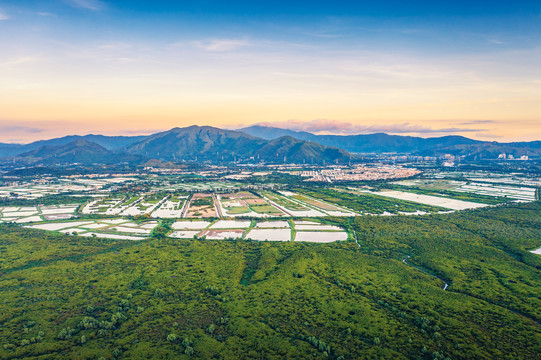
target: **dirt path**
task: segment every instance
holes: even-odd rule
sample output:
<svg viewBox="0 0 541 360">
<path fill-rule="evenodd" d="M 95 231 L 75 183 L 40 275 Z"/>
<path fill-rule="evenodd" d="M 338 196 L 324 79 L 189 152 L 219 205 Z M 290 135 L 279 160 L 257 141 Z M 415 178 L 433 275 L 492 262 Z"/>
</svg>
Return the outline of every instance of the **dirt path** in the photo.
<svg viewBox="0 0 541 360">
<path fill-rule="evenodd" d="M 222 211 L 221 206 L 218 199 L 217 198 L 215 193 L 212 193 L 213 203 L 217 214 L 219 218 L 223 218 L 223 214 Z"/>
<path fill-rule="evenodd" d="M 187 213 L 190 207 L 192 198 L 193 198 L 193 195 L 191 195 L 186 201 L 186 202 L 185 206 L 181 215 L 182 218 L 186 218 Z"/>
<path fill-rule="evenodd" d="M 419 267 L 408 263 L 406 260 L 412 256 L 408 255 L 401 261 L 405 264 L 415 268 L 423 272 L 444 282 L 444 284 L 442 288 L 444 291 L 447 290 L 447 289 L 449 285 L 445 280 L 429 272 Z"/>
<path fill-rule="evenodd" d="M 494 302 L 479 296 L 459 291 L 453 290 L 449 291 L 455 293 L 471 297 L 484 301 L 493 305 L 509 311 L 515 314 L 523 317 L 531 321 L 538 326 L 541 324 L 537 320 L 529 316 L 508 308 L 502 305 L 495 303 Z M 427 274 L 440 280 L 444 282 L 444 286 L 441 288 L 445 291 L 448 289 L 449 285 L 445 280 L 421 268 L 411 264 L 406 261 L 412 256 L 408 255 L 402 261 L 403 263 Z"/>
<path fill-rule="evenodd" d="M 353 230 L 353 234 L 354 234 L 355 241 L 360 248 L 361 248 L 361 245 L 359 244 L 357 236 L 355 230 Z"/>
</svg>

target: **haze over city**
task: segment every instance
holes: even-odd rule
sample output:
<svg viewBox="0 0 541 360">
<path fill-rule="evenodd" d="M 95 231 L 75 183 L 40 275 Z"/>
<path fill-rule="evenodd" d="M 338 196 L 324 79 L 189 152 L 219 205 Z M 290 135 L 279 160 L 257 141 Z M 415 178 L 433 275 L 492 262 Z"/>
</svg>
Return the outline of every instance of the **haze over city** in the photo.
<svg viewBox="0 0 541 360">
<path fill-rule="evenodd" d="M 242 1 L 185 1 L 178 3 L 159 1 L 51 0 L 0 1 L 0 142 L 23 143 L 71 134 L 145 134 L 194 124 L 233 129 L 256 124 L 261 124 L 323 134 L 352 134 L 380 132 L 427 137 L 457 134 L 480 140 L 527 141 L 540 139 L 541 97 L 541 11 L 538 3 L 529 1 L 467 1 L 305 2 L 276 1 L 271 4 Z"/>
</svg>

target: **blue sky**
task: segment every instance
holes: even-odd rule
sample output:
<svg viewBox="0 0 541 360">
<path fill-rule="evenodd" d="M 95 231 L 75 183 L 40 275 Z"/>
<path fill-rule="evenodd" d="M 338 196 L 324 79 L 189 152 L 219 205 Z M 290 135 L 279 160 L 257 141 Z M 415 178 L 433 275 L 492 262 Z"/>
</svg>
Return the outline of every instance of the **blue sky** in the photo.
<svg viewBox="0 0 541 360">
<path fill-rule="evenodd" d="M 318 1 L 180 1 L 30 0 L 0 1 L 0 75 L 4 80 L 0 89 L 0 141 L 24 141 L 35 138 L 80 132 L 118 133 L 127 131 L 144 133 L 193 123 L 232 127 L 258 123 L 293 126 L 308 131 L 356 132 L 383 131 L 400 134 L 434 136 L 452 133 L 485 139 L 527 140 L 541 137 L 538 123 L 541 110 L 541 2 L 523 1 L 380 1 L 374 2 Z"/>
</svg>

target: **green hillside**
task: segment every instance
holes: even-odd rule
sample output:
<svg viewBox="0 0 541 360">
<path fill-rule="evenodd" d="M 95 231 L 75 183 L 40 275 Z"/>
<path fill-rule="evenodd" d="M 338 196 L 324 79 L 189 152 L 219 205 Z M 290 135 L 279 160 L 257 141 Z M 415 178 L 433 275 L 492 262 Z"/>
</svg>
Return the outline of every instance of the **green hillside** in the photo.
<svg viewBox="0 0 541 360">
<path fill-rule="evenodd" d="M 0 358 L 73 359 L 143 359 L 147 358 L 212 359 L 488 359 L 537 359 L 541 351 L 541 257 L 525 250 L 541 246 L 541 202 L 528 204 L 426 217 L 368 217 L 332 220 L 355 232 L 358 241 L 324 244 L 211 241 L 156 239 L 140 242 L 125 242 L 65 236 L 0 224 Z M 445 281 L 450 285 L 445 292 L 442 288 Z"/>
<path fill-rule="evenodd" d="M 252 157 L 256 159 L 272 162 L 284 162 L 284 160 L 292 162 L 313 162 L 318 163 L 335 161 L 346 162 L 353 156 L 346 151 L 321 145 L 313 142 L 299 140 L 289 137 L 284 137 L 269 141 L 236 131 L 224 130 L 208 126 L 191 126 L 184 128 L 177 128 L 164 132 L 152 135 L 143 140 L 130 145 L 126 148 L 127 152 L 153 158 L 165 160 L 186 160 L 191 161 L 195 160 L 230 161 L 236 159 L 246 159 Z"/>
</svg>

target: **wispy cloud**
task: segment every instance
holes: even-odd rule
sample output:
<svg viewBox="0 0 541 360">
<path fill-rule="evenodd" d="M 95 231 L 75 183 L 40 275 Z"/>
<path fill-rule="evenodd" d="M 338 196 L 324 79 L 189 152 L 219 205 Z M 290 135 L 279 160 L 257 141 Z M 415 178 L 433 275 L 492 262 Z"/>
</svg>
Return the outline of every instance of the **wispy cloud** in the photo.
<svg viewBox="0 0 541 360">
<path fill-rule="evenodd" d="M 502 139 L 505 137 L 503 136 L 494 134 L 485 132 L 479 132 L 481 133 L 477 133 L 474 135 L 478 138 L 493 139 Z"/>
<path fill-rule="evenodd" d="M 44 132 L 45 130 L 46 129 L 34 127 L 20 126 L 15 125 L 11 126 L 9 125 L 5 125 L 7 126 L 0 126 L 0 132 L 5 133 L 16 133 L 18 134 L 23 133 L 27 133 L 31 134 Z"/>
<path fill-rule="evenodd" d="M 372 124 L 370 125 L 356 124 L 334 120 L 324 119 L 317 119 L 309 121 L 291 120 L 280 122 L 267 122 L 259 123 L 258 125 L 268 126 L 291 129 L 297 131 L 305 131 L 317 134 L 331 134 L 346 135 L 363 134 L 384 132 L 390 134 L 431 134 L 435 135 L 440 134 L 450 134 L 476 132 L 482 132 L 486 129 L 473 129 L 456 127 L 440 128 L 436 129 L 424 126 L 409 123 L 393 124 L 386 125 L 384 124 Z"/>
<path fill-rule="evenodd" d="M 95 123 L 88 121 L 75 122 L 62 120 L 16 120 L 0 119 L 0 143 L 27 143 L 38 140 L 50 139 L 62 136 L 71 135 L 76 135 L 99 134 L 112 136 L 117 135 L 148 135 L 169 129 L 166 127 L 162 128 L 142 125 L 142 126 L 135 125 L 131 128 L 111 128 L 103 127 L 98 130 Z"/>
<path fill-rule="evenodd" d="M 23 56 L 15 58 L 5 61 L 0 61 L 0 69 L 5 68 L 10 68 L 24 64 L 36 62 L 40 60 L 40 56 L 39 54 L 37 55 L 31 55 Z"/>
<path fill-rule="evenodd" d="M 100 49 L 109 50 L 126 50 L 132 48 L 132 45 L 127 43 L 121 42 L 110 42 L 112 43 L 107 43 L 99 46 Z"/>
<path fill-rule="evenodd" d="M 338 33 L 334 32 L 307 32 L 306 35 L 319 38 L 332 39 L 340 38 L 345 36 L 345 34 Z"/>
<path fill-rule="evenodd" d="M 97 0 L 65 0 L 66 3 L 72 7 L 81 8 L 94 11 L 99 11 L 104 9 L 106 5 L 103 1 Z"/>
<path fill-rule="evenodd" d="M 506 44 L 505 42 L 498 39 L 492 38 L 493 39 L 488 39 L 488 42 L 495 45 L 502 45 Z"/>
<path fill-rule="evenodd" d="M 250 45 L 250 42 L 244 39 L 209 39 L 211 40 L 199 41 L 195 41 L 191 43 L 194 46 L 205 51 L 214 52 L 222 52 L 236 50 L 236 49 Z"/>
<path fill-rule="evenodd" d="M 462 122 L 457 125 L 471 125 L 488 124 L 493 124 L 498 122 L 494 120 L 471 120 L 463 122 Z"/>
<path fill-rule="evenodd" d="M 39 16 L 46 17 L 57 17 L 57 15 L 49 12 L 39 12 L 37 13 Z"/>
<path fill-rule="evenodd" d="M 5 13 L 1 11 L 0 12 L 0 21 L 5 20 L 7 20 L 11 18 Z"/>
</svg>

